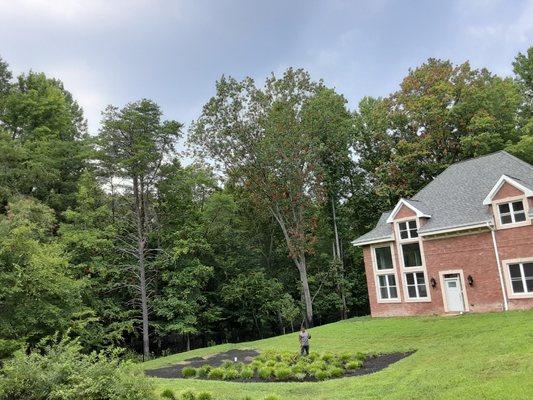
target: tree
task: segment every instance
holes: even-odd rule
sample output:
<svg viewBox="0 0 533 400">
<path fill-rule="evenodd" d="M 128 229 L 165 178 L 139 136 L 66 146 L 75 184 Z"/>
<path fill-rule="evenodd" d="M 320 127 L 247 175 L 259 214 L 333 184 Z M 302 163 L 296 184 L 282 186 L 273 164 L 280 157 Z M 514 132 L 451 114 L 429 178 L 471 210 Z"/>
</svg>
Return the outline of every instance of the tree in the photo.
<svg viewBox="0 0 533 400">
<path fill-rule="evenodd" d="M 133 331 L 134 316 L 127 304 L 128 296 L 123 283 L 128 277 L 120 267 L 120 259 L 117 255 L 118 244 L 116 240 L 119 226 L 114 224 L 111 214 L 110 200 L 91 171 L 85 171 L 80 177 L 76 199 L 76 206 L 63 212 L 63 221 L 58 232 L 60 241 L 69 255 L 70 262 L 76 277 L 84 280 L 83 295 L 84 304 L 90 308 L 84 315 L 80 315 L 73 323 L 72 333 L 79 336 L 80 342 L 86 350 L 102 349 L 111 345 L 123 345 L 125 334 Z"/>
<path fill-rule="evenodd" d="M 320 156 L 317 151 L 317 138 L 307 130 L 303 120 L 302 110 L 305 104 L 322 87 L 321 83 L 312 82 L 309 74 L 302 70 L 288 69 L 279 80 L 273 75 L 267 79 L 264 88 L 257 88 L 251 77 L 239 82 L 232 78 L 223 78 L 216 83 L 217 94 L 205 105 L 201 116 L 191 127 L 190 140 L 202 154 L 222 164 L 227 175 L 250 192 L 256 205 L 268 210 L 281 228 L 291 258 L 299 272 L 301 288 L 305 306 L 307 322 L 312 325 L 313 315 L 312 297 L 309 288 L 306 258 L 315 240 L 313 232 L 316 226 L 316 220 L 311 213 L 314 205 L 324 201 Z"/>
<path fill-rule="evenodd" d="M 148 240 L 155 218 L 152 202 L 155 184 L 158 179 L 161 166 L 173 151 L 176 141 L 179 137 L 182 125 L 175 121 L 161 121 L 162 113 L 158 105 L 149 100 L 144 99 L 137 102 L 128 104 L 120 110 L 116 107 L 110 106 L 105 110 L 99 137 L 101 153 L 106 162 L 103 166 L 114 165 L 113 172 L 123 179 L 129 191 L 131 202 L 130 225 L 125 233 L 123 252 L 134 259 L 135 265 L 134 273 L 138 281 L 138 285 L 134 285 L 138 293 L 142 317 L 143 355 L 149 358 L 149 319 L 148 290 L 146 268 L 154 249 L 148 248 Z"/>
<path fill-rule="evenodd" d="M 87 155 L 86 139 L 87 135 L 86 124 L 82 110 L 59 80 L 47 78 L 44 74 L 31 72 L 27 74 L 20 75 L 15 83 L 8 82 L 11 76 L 5 64 L 0 61 L 0 147 L 4 151 L 0 158 L 0 185 L 5 185 L 10 193 L 29 195 L 36 198 L 51 207 L 59 213 L 73 205 L 78 179 L 85 166 Z"/>
<path fill-rule="evenodd" d="M 53 210 L 33 199 L 20 197 L 9 202 L 6 215 L 0 215 L 0 339 L 21 340 L 33 345 L 43 337 L 58 331 L 66 330 L 74 316 L 84 309 L 80 300 L 83 281 L 76 281 L 70 269 L 68 257 L 62 246 L 53 235 L 56 222 Z"/>
</svg>

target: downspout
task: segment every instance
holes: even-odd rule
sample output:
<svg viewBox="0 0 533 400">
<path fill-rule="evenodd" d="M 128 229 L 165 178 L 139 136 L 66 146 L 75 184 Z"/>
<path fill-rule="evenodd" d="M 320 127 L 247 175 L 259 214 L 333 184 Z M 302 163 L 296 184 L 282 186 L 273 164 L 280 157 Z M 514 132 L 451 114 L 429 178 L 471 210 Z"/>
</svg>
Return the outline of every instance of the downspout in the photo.
<svg viewBox="0 0 533 400">
<path fill-rule="evenodd" d="M 497 263 L 498 272 L 500 281 L 503 298 L 504 311 L 508 311 L 509 307 L 508 302 L 505 286 L 503 279 L 501 263 L 498 249 L 497 244 L 495 230 L 494 226 L 487 222 L 487 226 L 491 231 L 492 238 L 494 251 Z"/>
</svg>

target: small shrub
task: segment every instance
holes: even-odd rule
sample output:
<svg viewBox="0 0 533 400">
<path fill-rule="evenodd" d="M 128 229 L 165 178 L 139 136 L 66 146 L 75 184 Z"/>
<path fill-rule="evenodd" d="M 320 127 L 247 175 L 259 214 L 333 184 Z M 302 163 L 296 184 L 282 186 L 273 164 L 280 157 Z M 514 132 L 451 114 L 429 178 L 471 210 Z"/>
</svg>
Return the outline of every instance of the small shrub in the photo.
<svg viewBox="0 0 533 400">
<path fill-rule="evenodd" d="M 211 379 L 219 380 L 223 378 L 225 370 L 221 368 L 212 368 L 208 374 L 208 378 Z"/>
<path fill-rule="evenodd" d="M 233 368 L 235 363 L 233 361 L 229 360 L 223 360 L 221 367 L 225 369 L 229 368 Z"/>
<path fill-rule="evenodd" d="M 197 369 L 197 376 L 202 378 L 206 378 L 211 370 L 212 368 L 210 365 L 206 364 L 207 365 L 203 365 Z"/>
<path fill-rule="evenodd" d="M 263 361 L 256 359 L 254 359 L 250 365 L 253 369 L 257 369 L 262 367 L 264 365 Z"/>
<path fill-rule="evenodd" d="M 271 378 L 273 372 L 272 368 L 265 367 L 258 369 L 258 377 L 263 380 L 267 380 L 270 378 Z"/>
<path fill-rule="evenodd" d="M 318 380 L 325 380 L 330 378 L 331 377 L 329 371 L 323 370 L 318 370 L 314 375 L 314 377 Z"/>
<path fill-rule="evenodd" d="M 223 379 L 226 380 L 233 380 L 238 378 L 239 376 L 239 372 L 235 369 L 230 368 L 226 369 L 223 375 Z"/>
<path fill-rule="evenodd" d="M 196 400 L 196 396 L 194 392 L 190 390 L 189 390 L 182 392 L 180 398 L 182 400 Z"/>
<path fill-rule="evenodd" d="M 248 367 L 244 367 L 240 372 L 240 378 L 243 379 L 249 379 L 253 378 L 254 374 L 254 370 L 252 368 Z"/>
<path fill-rule="evenodd" d="M 281 367 L 283 368 L 278 368 L 274 370 L 274 376 L 279 380 L 285 380 L 289 379 L 292 375 L 292 372 L 290 368 L 286 367 Z"/>
<path fill-rule="evenodd" d="M 174 393 L 171 389 L 166 389 L 160 394 L 161 398 L 171 400 L 177 400 L 177 399 Z"/>
<path fill-rule="evenodd" d="M 272 359 L 269 360 L 264 364 L 268 367 L 274 367 L 276 365 L 277 361 Z"/>
<path fill-rule="evenodd" d="M 343 362 L 347 362 L 351 360 L 352 359 L 352 355 L 348 353 L 344 353 L 339 356 L 339 360 Z"/>
<path fill-rule="evenodd" d="M 197 371 L 196 368 L 192 367 L 186 367 L 182 369 L 182 376 L 185 378 L 192 378 L 196 376 L 197 375 Z"/>
<path fill-rule="evenodd" d="M 344 375 L 344 371 L 342 368 L 338 367 L 330 367 L 327 371 L 329 372 L 331 377 L 340 377 Z"/>
<path fill-rule="evenodd" d="M 213 395 L 209 392 L 201 392 L 197 394 L 196 399 L 197 400 L 214 400 Z"/>
<path fill-rule="evenodd" d="M 329 353 L 325 353 L 327 354 L 323 354 L 321 359 L 325 362 L 331 362 L 333 359 L 333 355 Z"/>
<path fill-rule="evenodd" d="M 355 370 L 361 368 L 362 364 L 362 362 L 360 361 L 351 361 L 347 363 L 346 362 L 345 368 L 348 370 Z"/>
<path fill-rule="evenodd" d="M 355 359 L 358 360 L 363 361 L 366 357 L 365 353 L 359 352 L 355 355 Z"/>
<path fill-rule="evenodd" d="M 311 352 L 308 356 L 311 361 L 315 361 L 316 360 L 320 357 L 318 353 L 314 352 Z"/>
</svg>

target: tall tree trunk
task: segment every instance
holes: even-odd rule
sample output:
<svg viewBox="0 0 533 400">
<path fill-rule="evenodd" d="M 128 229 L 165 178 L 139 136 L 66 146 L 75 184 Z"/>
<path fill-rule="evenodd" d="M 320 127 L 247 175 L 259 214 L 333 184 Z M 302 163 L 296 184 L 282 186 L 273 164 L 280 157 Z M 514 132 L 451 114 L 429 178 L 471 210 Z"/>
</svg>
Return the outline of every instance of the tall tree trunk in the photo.
<svg viewBox="0 0 533 400">
<path fill-rule="evenodd" d="M 334 248 L 334 260 L 338 260 L 340 280 L 337 285 L 340 297 L 341 297 L 341 319 L 347 319 L 347 306 L 344 285 L 343 283 L 344 279 L 344 269 L 342 256 L 340 246 L 340 242 L 337 225 L 336 214 L 335 202 L 333 196 L 331 196 L 332 211 L 334 232 L 335 239 Z"/>
<path fill-rule="evenodd" d="M 143 352 L 143 356 L 146 360 L 150 357 L 149 340 L 149 325 L 148 304 L 146 279 L 145 256 L 146 235 L 145 228 L 145 212 L 144 189 L 141 181 L 138 176 L 133 176 L 133 189 L 135 201 L 135 213 L 137 229 L 137 242 L 139 277 L 139 284 L 141 301 L 142 319 Z"/>
<path fill-rule="evenodd" d="M 307 273 L 307 268 L 304 248 L 300 248 L 293 246 L 293 242 L 285 224 L 284 220 L 277 207 L 271 209 L 274 217 L 281 228 L 289 250 L 290 256 L 293 260 L 300 274 L 300 280 L 302 287 L 302 294 L 306 310 L 305 313 L 306 325 L 310 328 L 313 324 L 313 310 L 312 299 L 309 287 Z"/>
<path fill-rule="evenodd" d="M 306 309 L 305 318 L 306 316 L 306 323 L 307 327 L 313 327 L 313 309 L 312 298 L 310 292 L 308 281 L 307 273 L 307 269 L 305 256 L 306 255 L 302 254 L 299 261 L 295 261 L 300 274 L 300 279 L 302 287 L 302 291 L 305 305 Z"/>
</svg>

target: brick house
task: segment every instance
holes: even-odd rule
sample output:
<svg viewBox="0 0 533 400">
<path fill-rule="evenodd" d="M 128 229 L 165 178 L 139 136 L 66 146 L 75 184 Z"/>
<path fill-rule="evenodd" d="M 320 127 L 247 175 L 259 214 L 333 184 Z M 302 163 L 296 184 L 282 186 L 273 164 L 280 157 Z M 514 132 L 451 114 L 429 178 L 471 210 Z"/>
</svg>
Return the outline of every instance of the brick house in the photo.
<svg viewBox="0 0 533 400">
<path fill-rule="evenodd" d="M 401 199 L 391 211 L 383 213 L 374 229 L 354 241 L 354 245 L 363 247 L 366 275 L 372 316 L 388 316 L 469 312 L 481 312 L 533 308 L 533 166 L 502 151 L 451 165 L 411 199 Z"/>
</svg>

